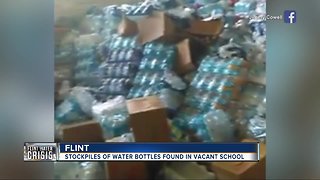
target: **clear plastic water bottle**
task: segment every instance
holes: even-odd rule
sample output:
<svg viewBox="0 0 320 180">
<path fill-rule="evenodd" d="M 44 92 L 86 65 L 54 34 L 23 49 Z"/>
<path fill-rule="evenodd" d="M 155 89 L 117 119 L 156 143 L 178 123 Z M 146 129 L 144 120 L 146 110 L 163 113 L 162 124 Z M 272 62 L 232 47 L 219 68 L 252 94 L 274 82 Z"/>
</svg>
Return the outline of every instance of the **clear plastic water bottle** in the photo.
<svg viewBox="0 0 320 180">
<path fill-rule="evenodd" d="M 245 104 L 249 105 L 256 106 L 262 102 L 264 101 L 265 95 L 266 94 L 266 90 L 265 86 L 253 84 L 247 84 L 244 88 L 241 98 L 241 101 Z"/>
<path fill-rule="evenodd" d="M 197 82 L 195 87 L 201 89 L 202 89 L 203 85 L 204 87 L 205 82 L 205 78 L 201 77 L 199 81 Z"/>
<path fill-rule="evenodd" d="M 111 89 L 110 93 L 113 94 L 118 93 L 116 92 L 121 92 L 122 88 L 122 84 L 121 84 L 119 79 L 113 79 L 112 83 L 110 85 Z"/>
<path fill-rule="evenodd" d="M 139 44 L 137 42 L 136 38 L 134 39 L 132 39 L 130 45 L 131 48 L 136 48 L 140 49 L 141 48 Z"/>
<path fill-rule="evenodd" d="M 121 66 L 117 65 L 119 64 L 113 63 L 113 65 L 112 74 L 108 77 L 110 78 L 114 78 L 119 77 L 119 75 L 121 72 Z"/>
<path fill-rule="evenodd" d="M 203 75 L 199 81 L 198 82 L 196 86 L 197 88 L 204 89 L 208 89 L 208 86 L 212 80 L 212 75 L 210 74 L 203 74 Z"/>
<path fill-rule="evenodd" d="M 265 116 L 266 114 L 266 96 L 261 103 L 257 106 L 257 112 L 259 116 Z"/>
<path fill-rule="evenodd" d="M 127 61 L 131 61 L 129 60 L 133 59 L 134 54 L 134 50 L 132 49 L 128 49 L 127 51 L 124 59 Z"/>
<path fill-rule="evenodd" d="M 186 104 L 192 107 L 197 107 L 202 108 L 206 106 L 205 101 L 203 101 L 202 97 L 204 96 L 205 92 L 206 91 L 193 89 L 191 93 L 189 92 L 187 92 L 187 95 L 185 99 L 185 104 Z"/>
<path fill-rule="evenodd" d="M 106 77 L 112 77 L 116 75 L 117 75 L 118 71 L 117 66 L 114 62 L 112 65 L 111 63 L 108 69 L 109 73 L 108 71 L 108 76 Z"/>
<path fill-rule="evenodd" d="M 131 39 L 129 38 L 123 38 L 121 47 L 124 48 L 132 48 L 130 47 L 131 41 Z"/>
<path fill-rule="evenodd" d="M 133 81 L 134 86 L 135 85 L 138 85 L 143 77 L 144 75 L 145 74 L 141 71 L 137 73 Z"/>
<path fill-rule="evenodd" d="M 108 61 L 112 62 L 117 61 L 118 51 L 119 50 L 115 50 L 111 52 L 110 55 L 107 59 Z"/>
<path fill-rule="evenodd" d="M 86 114 L 82 111 L 81 107 L 77 101 L 73 98 L 68 98 L 61 104 L 60 104 L 55 112 L 55 120 L 57 123 L 66 124 L 75 121 L 80 121 L 85 119 L 86 118 Z"/>
<path fill-rule="evenodd" d="M 136 87 L 132 87 L 129 92 L 127 96 L 127 99 L 132 99 L 134 95 Z"/>
<path fill-rule="evenodd" d="M 55 112 L 55 118 L 56 122 L 63 124 L 65 123 L 69 123 L 75 121 L 79 121 L 86 120 L 87 116 L 91 116 L 91 107 L 93 103 L 95 100 L 93 96 L 84 88 L 79 87 L 75 87 L 70 93 L 69 97 L 60 105 L 58 107 L 56 111 Z"/>
<path fill-rule="evenodd" d="M 207 2 L 203 5 L 205 6 L 200 7 L 197 12 L 200 17 L 204 19 L 209 18 L 213 18 L 213 19 L 221 17 L 223 15 L 224 9 L 219 3 L 207 3 Z"/>
<path fill-rule="evenodd" d="M 122 70 L 121 75 L 122 77 L 126 77 L 130 76 L 130 69 L 131 71 L 130 64 L 129 63 L 126 63 L 122 64 L 121 68 Z"/>
<path fill-rule="evenodd" d="M 137 84 L 146 84 L 148 82 L 151 75 L 150 73 L 144 73 L 140 80 L 139 79 Z"/>
<path fill-rule="evenodd" d="M 147 83 L 150 85 L 152 85 L 160 81 L 161 79 L 161 78 L 158 73 L 153 73 L 150 78 L 149 82 Z"/>
<path fill-rule="evenodd" d="M 142 70 L 147 68 L 147 64 L 149 60 L 148 58 L 144 57 L 143 57 L 140 63 L 139 69 Z"/>
<path fill-rule="evenodd" d="M 241 16 L 248 17 L 251 13 L 255 11 L 256 9 L 257 2 L 254 0 L 241 0 L 236 3 L 235 2 L 234 9 L 236 15 Z"/>
<path fill-rule="evenodd" d="M 128 112 L 126 106 L 126 101 L 124 97 L 123 96 L 119 96 L 102 104 L 98 104 L 92 107 L 95 119 L 97 119 L 101 124 L 104 130 L 105 136 L 107 138 L 111 138 L 117 136 L 119 136 L 129 131 L 128 120 Z"/>
<path fill-rule="evenodd" d="M 216 4 L 213 8 L 211 14 L 211 18 L 214 19 L 218 19 L 223 17 L 226 11 L 225 7 L 220 3 L 216 3 Z"/>
<path fill-rule="evenodd" d="M 218 104 L 225 107 L 230 103 L 230 99 L 229 99 L 226 97 L 222 95 L 220 96 L 213 97 L 215 98 L 212 100 L 212 104 Z"/>
<path fill-rule="evenodd" d="M 199 108 L 203 109 L 207 109 L 210 108 L 212 97 L 210 92 L 208 92 L 204 91 L 199 97 L 194 97 L 198 99 L 199 107 Z"/>
<path fill-rule="evenodd" d="M 229 142 L 233 140 L 234 136 L 234 128 L 232 123 L 231 123 L 229 115 L 224 112 L 225 111 L 219 110 L 211 110 L 210 112 L 205 115 L 205 123 L 207 126 L 208 131 L 213 142 Z"/>
<path fill-rule="evenodd" d="M 136 95 L 140 92 L 138 92 L 140 89 L 140 87 L 134 86 L 134 87 L 130 89 L 130 91 L 128 95 L 128 99 L 136 98 L 137 96 Z"/>
<path fill-rule="evenodd" d="M 266 137 L 266 119 L 263 118 L 259 116 L 255 116 L 254 118 L 250 119 L 247 128 L 248 128 L 248 132 L 247 132 L 249 137 L 257 139 L 263 142 L 265 141 Z"/>
<path fill-rule="evenodd" d="M 220 69 L 221 67 L 224 63 L 224 62 L 221 58 L 215 57 L 210 57 L 208 56 L 205 60 L 204 59 L 200 65 L 199 70 L 199 71 L 204 72 L 211 72 L 215 69 Z"/>
<path fill-rule="evenodd" d="M 180 91 L 185 90 L 187 88 L 187 84 L 176 74 L 172 71 L 165 71 L 164 74 L 160 73 L 159 72 L 159 77 L 164 77 L 164 81 L 173 89 Z"/>
<path fill-rule="evenodd" d="M 147 43 L 145 46 L 145 50 L 150 49 L 162 49 L 163 48 L 162 44 L 153 42 L 151 43 Z"/>
<path fill-rule="evenodd" d="M 144 90 L 141 90 L 141 96 L 144 97 L 151 96 L 153 92 L 153 89 L 151 87 L 148 87 L 144 88 Z"/>
<path fill-rule="evenodd" d="M 197 128 L 196 135 L 196 136 L 200 138 L 203 142 L 212 142 L 212 141 L 207 129 L 203 128 L 199 128 L 198 130 Z"/>
<path fill-rule="evenodd" d="M 257 3 L 256 8 L 255 12 L 256 10 L 256 13 L 261 14 L 266 14 L 266 0 L 258 0 Z"/>
<path fill-rule="evenodd" d="M 239 76 L 241 73 L 240 69 L 224 69 L 222 70 L 218 73 L 225 75 L 235 76 Z"/>
<path fill-rule="evenodd" d="M 155 58 L 153 59 L 149 59 L 148 63 L 147 64 L 147 68 L 151 69 L 155 69 L 158 63 L 160 63 L 157 61 L 159 60 Z"/>
<path fill-rule="evenodd" d="M 212 90 L 217 88 L 220 83 L 221 85 L 221 79 L 222 77 L 218 75 L 214 75 L 210 76 L 212 77 L 211 81 L 208 83 L 207 88 L 208 91 L 212 91 Z"/>
<path fill-rule="evenodd" d="M 145 86 L 145 87 L 140 89 L 139 93 L 139 97 L 143 97 L 152 96 L 158 93 L 156 91 L 151 85 L 151 87 L 149 86 Z"/>
<path fill-rule="evenodd" d="M 167 89 L 164 89 L 160 90 L 160 94 L 159 96 L 160 98 L 167 108 L 175 111 L 179 108 L 182 102 L 183 96 L 179 92 L 171 90 L 166 88 Z"/>
<path fill-rule="evenodd" d="M 117 58 L 118 61 L 122 61 L 125 60 L 126 54 L 127 49 L 124 49 L 120 50 L 120 51 Z"/>
<path fill-rule="evenodd" d="M 148 87 L 147 86 L 143 86 L 141 87 L 137 87 L 137 88 L 134 93 L 133 96 L 133 98 L 136 98 L 143 97 L 145 92 L 147 91 Z"/>
<path fill-rule="evenodd" d="M 172 126 L 182 130 L 187 130 L 188 128 L 188 122 L 185 117 L 181 116 L 182 113 L 178 114 L 175 118 L 172 119 Z"/>
<path fill-rule="evenodd" d="M 113 94 L 117 92 L 120 92 L 121 90 L 121 85 L 119 81 L 119 79 L 112 79 L 110 86 L 111 90 L 110 91 L 111 94 Z"/>
<path fill-rule="evenodd" d="M 200 115 L 192 117 L 190 121 L 188 123 L 188 127 L 191 129 L 196 130 L 200 128 L 198 127 L 201 127 L 203 123 L 203 117 Z"/>
<path fill-rule="evenodd" d="M 232 77 L 226 76 L 225 78 L 221 79 L 220 84 L 226 87 L 233 87 L 237 85 L 238 85 L 238 81 L 240 80 L 236 80 L 238 79 Z"/>
<path fill-rule="evenodd" d="M 103 179 L 105 176 L 104 165 L 102 163 L 98 162 L 80 162 L 80 170 L 77 177 L 75 178 L 82 179 Z M 73 179 L 72 177 L 71 179 Z"/>
<path fill-rule="evenodd" d="M 147 45 L 146 47 L 143 51 L 143 55 L 147 57 L 152 56 L 152 55 L 154 51 L 153 49 L 149 48 L 147 48 Z"/>
<path fill-rule="evenodd" d="M 122 38 L 120 37 L 118 37 L 113 40 L 111 48 L 114 49 L 121 48 Z"/>
</svg>

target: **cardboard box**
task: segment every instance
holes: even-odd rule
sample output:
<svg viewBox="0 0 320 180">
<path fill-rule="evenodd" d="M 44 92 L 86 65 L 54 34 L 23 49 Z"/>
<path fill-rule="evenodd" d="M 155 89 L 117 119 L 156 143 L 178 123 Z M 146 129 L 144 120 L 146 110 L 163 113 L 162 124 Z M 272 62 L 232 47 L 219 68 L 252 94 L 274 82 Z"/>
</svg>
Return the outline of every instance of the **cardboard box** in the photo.
<svg viewBox="0 0 320 180">
<path fill-rule="evenodd" d="M 249 81 L 260 85 L 266 85 L 266 77 L 264 76 L 259 77 L 253 76 L 249 76 Z"/>
<path fill-rule="evenodd" d="M 100 124 L 98 122 L 91 120 L 92 121 L 85 122 L 69 125 L 65 125 L 61 127 L 62 131 L 62 141 L 67 142 L 102 142 L 104 141 L 103 134 Z"/>
<path fill-rule="evenodd" d="M 54 31 L 55 35 L 54 33 L 55 37 L 54 35 L 55 39 L 55 43 L 57 44 L 60 44 L 61 40 L 62 42 L 63 40 L 71 31 L 71 29 L 70 28 L 60 27 L 55 27 Z"/>
<path fill-rule="evenodd" d="M 219 179 L 239 179 L 243 180 L 254 179 L 265 179 L 266 173 L 266 145 L 262 143 L 260 143 L 260 161 L 258 162 L 220 162 L 212 163 L 211 167 Z M 251 140 L 245 140 L 241 142 L 255 142 L 257 141 Z"/>
<path fill-rule="evenodd" d="M 220 34 L 223 29 L 224 24 L 223 24 L 222 20 L 218 19 L 219 20 L 201 21 L 203 20 L 192 20 L 190 28 L 186 31 L 192 34 L 199 35 L 216 37 Z"/>
<path fill-rule="evenodd" d="M 73 71 L 75 64 L 74 58 L 70 58 L 72 57 L 63 60 L 67 60 L 64 62 L 62 60 L 58 60 L 55 64 L 54 70 L 55 74 L 54 73 L 55 80 L 60 81 L 66 80 L 70 80 L 71 81 L 73 77 Z"/>
<path fill-rule="evenodd" d="M 182 75 L 192 71 L 196 68 L 195 67 L 192 60 L 192 56 L 190 48 L 190 40 L 188 39 L 186 39 L 177 44 L 178 54 L 178 60 L 176 61 L 175 70 L 176 73 Z"/>
<path fill-rule="evenodd" d="M 127 107 L 130 115 L 129 122 L 133 130 L 134 137 L 136 142 L 171 142 L 171 133 L 167 119 L 166 113 L 166 109 L 164 105 L 158 97 L 154 96 L 150 96 L 148 97 L 140 98 L 129 100 L 127 102 Z"/>
<path fill-rule="evenodd" d="M 125 17 L 124 17 L 121 22 L 118 28 L 118 34 L 122 36 L 132 36 L 137 34 L 138 32 L 138 27 L 137 23 Z"/>
<path fill-rule="evenodd" d="M 149 179 L 148 176 L 149 176 L 148 171 L 147 164 L 144 162 L 108 162 L 106 163 L 105 163 L 107 178 L 107 179 L 112 180 L 116 180 L 123 179 L 121 180 L 142 179 Z"/>
<path fill-rule="evenodd" d="M 202 43 L 206 46 L 211 45 L 214 41 L 219 35 L 222 32 L 224 23 L 220 20 L 203 21 L 201 20 L 193 20 L 191 23 L 190 29 L 189 27 L 186 31 L 188 34 L 189 32 L 189 36 L 199 40 Z"/>
<path fill-rule="evenodd" d="M 138 39 L 141 44 L 145 44 L 145 43 L 153 41 L 160 38 L 169 37 L 169 38 L 174 37 L 177 30 L 177 28 L 170 18 L 163 12 L 154 12 L 152 15 L 145 18 L 139 21 L 138 22 L 138 28 L 139 32 Z"/>
</svg>

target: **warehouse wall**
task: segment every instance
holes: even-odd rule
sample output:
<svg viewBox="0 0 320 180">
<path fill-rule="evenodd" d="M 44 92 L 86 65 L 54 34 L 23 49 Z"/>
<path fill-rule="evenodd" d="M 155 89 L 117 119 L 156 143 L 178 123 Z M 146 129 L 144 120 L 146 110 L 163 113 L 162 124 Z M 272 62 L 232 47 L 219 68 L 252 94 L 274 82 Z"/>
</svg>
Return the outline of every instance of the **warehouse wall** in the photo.
<svg viewBox="0 0 320 180">
<path fill-rule="evenodd" d="M 97 4 L 95 5 L 103 6 L 115 4 L 122 4 L 127 3 L 127 4 L 139 2 L 141 0 L 55 0 L 55 14 L 57 17 L 62 16 L 69 16 L 78 15 L 85 11 L 86 9 L 92 5 Z"/>
<path fill-rule="evenodd" d="M 93 5 L 101 6 L 105 6 L 115 4 L 122 4 L 127 3 L 127 4 L 139 2 L 141 0 L 55 0 L 55 21 L 58 25 L 61 24 L 65 26 L 67 24 L 77 23 L 83 16 L 87 8 Z"/>
</svg>

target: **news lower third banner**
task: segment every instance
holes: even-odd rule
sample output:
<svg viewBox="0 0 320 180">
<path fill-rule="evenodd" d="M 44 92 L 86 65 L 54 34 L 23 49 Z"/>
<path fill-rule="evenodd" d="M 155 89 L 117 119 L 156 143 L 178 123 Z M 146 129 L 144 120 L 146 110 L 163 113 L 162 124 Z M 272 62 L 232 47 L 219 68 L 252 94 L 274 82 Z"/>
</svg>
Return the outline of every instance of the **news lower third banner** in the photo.
<svg viewBox="0 0 320 180">
<path fill-rule="evenodd" d="M 25 143 L 24 148 L 24 161 L 259 161 L 260 154 L 259 153 L 259 143 L 249 143 L 245 142 L 245 143 L 171 143 Z"/>
</svg>

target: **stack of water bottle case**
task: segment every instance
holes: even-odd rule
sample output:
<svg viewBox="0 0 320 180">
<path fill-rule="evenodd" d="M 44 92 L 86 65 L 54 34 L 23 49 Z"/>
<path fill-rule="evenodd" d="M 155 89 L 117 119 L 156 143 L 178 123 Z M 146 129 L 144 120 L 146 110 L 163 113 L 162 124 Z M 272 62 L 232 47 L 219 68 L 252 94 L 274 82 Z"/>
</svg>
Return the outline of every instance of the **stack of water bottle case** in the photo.
<svg viewBox="0 0 320 180">
<path fill-rule="evenodd" d="M 149 0 L 136 5 L 109 6 L 101 9 L 96 7 L 89 10 L 87 17 L 92 23 L 91 29 L 94 34 L 82 35 L 74 42 L 74 54 L 76 61 L 74 69 L 73 86 L 64 100 L 56 109 L 55 116 L 55 122 L 58 133 L 61 126 L 83 122 L 93 119 L 101 125 L 105 140 L 115 142 L 134 142 L 135 138 L 129 123 L 130 115 L 127 106 L 128 100 L 133 100 L 144 97 L 156 96 L 165 105 L 171 130 L 172 141 L 229 142 L 239 142 L 246 138 L 255 139 L 265 143 L 266 130 L 265 57 L 265 22 L 261 20 L 249 20 L 249 16 L 265 14 L 265 0 L 251 0 L 229 1 L 224 0 L 192 1 L 177 1 L 169 0 L 155 1 Z M 172 22 L 176 22 L 176 29 L 169 39 L 174 35 L 201 42 L 206 51 L 200 55 L 198 59 L 192 59 L 193 69 L 182 73 L 176 71 L 178 65 L 177 61 L 183 61 L 187 52 L 177 48 L 182 39 L 168 41 L 166 28 L 159 37 L 152 39 L 149 34 L 145 35 L 138 32 L 129 36 L 117 33 L 120 23 L 126 20 L 137 24 L 157 12 L 164 12 Z M 194 21 L 209 24 L 218 20 L 224 22 L 224 27 L 219 36 L 209 37 L 214 41 L 203 41 L 203 25 L 198 31 L 202 33 L 188 33 L 188 25 Z M 193 178 L 213 178 L 208 171 L 200 168 L 204 173 Z M 142 27 L 138 25 L 138 31 L 153 32 L 152 27 Z M 141 43 L 141 36 L 146 36 L 149 41 Z M 191 53 L 198 53 L 190 46 L 186 46 Z M 164 178 L 171 178 L 166 173 Z M 152 118 L 144 121 L 152 121 Z M 195 164 L 189 166 L 195 168 Z M 96 174 L 90 177 L 95 178 Z"/>
</svg>

